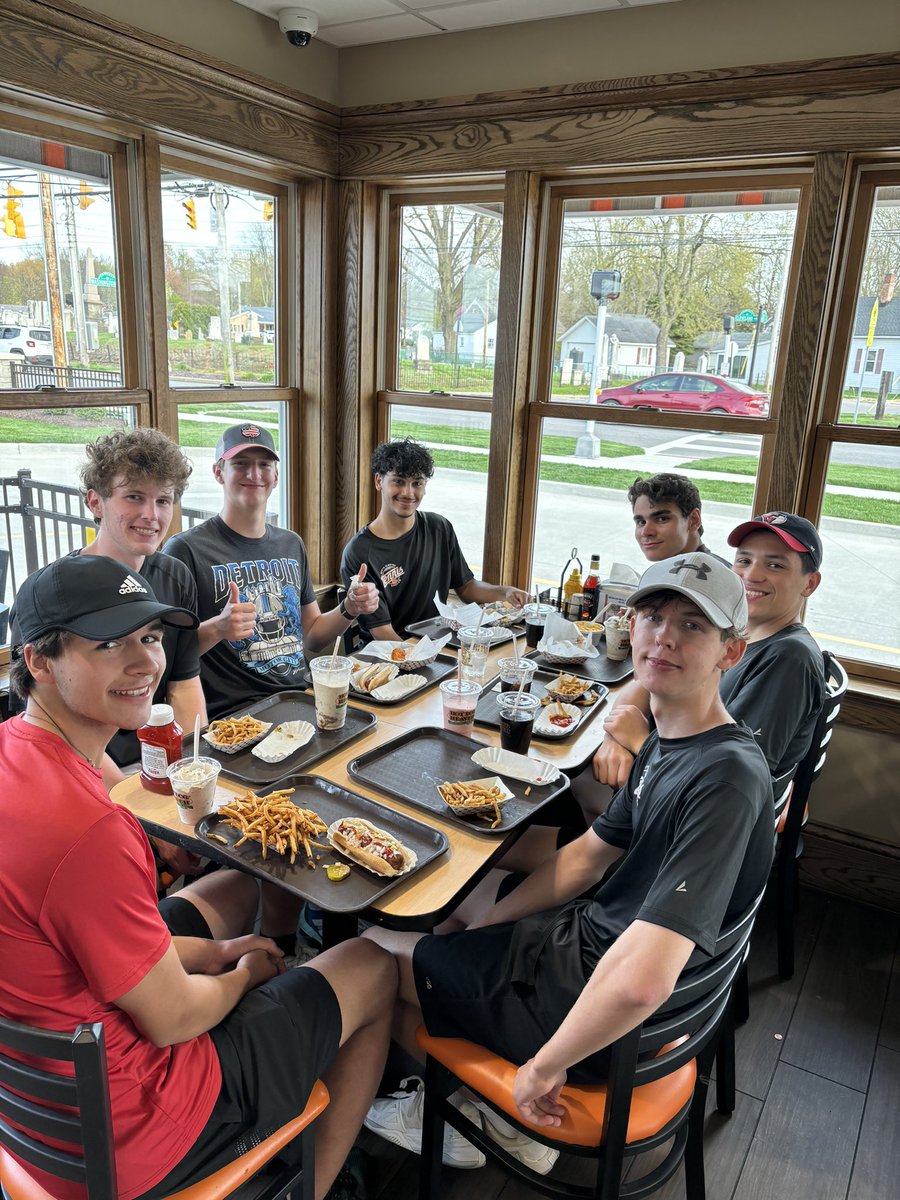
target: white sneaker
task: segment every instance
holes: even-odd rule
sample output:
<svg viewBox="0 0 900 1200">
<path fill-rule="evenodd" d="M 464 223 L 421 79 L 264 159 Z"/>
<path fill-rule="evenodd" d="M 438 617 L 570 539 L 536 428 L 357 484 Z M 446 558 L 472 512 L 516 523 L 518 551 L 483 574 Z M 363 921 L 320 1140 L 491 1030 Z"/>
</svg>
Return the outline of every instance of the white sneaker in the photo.
<svg viewBox="0 0 900 1200">
<path fill-rule="evenodd" d="M 402 1081 L 399 1090 L 388 1097 L 375 1099 L 364 1120 L 365 1127 L 379 1136 L 416 1154 L 421 1154 L 422 1142 L 424 1085 L 420 1077 L 411 1077 Z M 442 1159 L 444 1165 L 465 1169 L 481 1168 L 486 1162 L 485 1155 L 449 1125 L 445 1124 Z M 475 1124 L 480 1124 L 480 1115 L 474 1105 L 464 1099 L 453 1103 Z M 414 1091 L 404 1090 L 410 1084 L 416 1085 Z"/>
<path fill-rule="evenodd" d="M 473 1106 L 480 1113 L 483 1128 L 490 1137 L 509 1154 L 531 1170 L 542 1175 L 549 1173 L 559 1157 L 559 1151 L 530 1138 L 511 1125 L 486 1104 L 481 1102 L 475 1102 Z"/>
</svg>

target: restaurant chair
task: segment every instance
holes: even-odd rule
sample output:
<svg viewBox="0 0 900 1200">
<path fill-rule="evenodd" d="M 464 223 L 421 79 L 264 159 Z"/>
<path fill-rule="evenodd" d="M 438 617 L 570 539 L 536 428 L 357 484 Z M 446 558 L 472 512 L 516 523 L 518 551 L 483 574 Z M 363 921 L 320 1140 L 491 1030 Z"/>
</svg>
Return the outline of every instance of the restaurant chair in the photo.
<svg viewBox="0 0 900 1200">
<path fill-rule="evenodd" d="M 663 1186 L 684 1160 L 687 1200 L 705 1200 L 703 1140 L 706 1098 L 722 1020 L 729 1005 L 732 985 L 746 955 L 761 893 L 750 908 L 718 937 L 714 956 L 700 969 L 684 973 L 666 1003 L 640 1025 L 613 1044 L 607 1082 L 587 1085 L 564 1085 L 560 1099 L 567 1111 L 561 1126 L 550 1128 L 523 1123 L 511 1095 L 517 1066 L 466 1039 L 430 1037 L 422 1026 L 416 1035 L 419 1046 L 427 1053 L 419 1200 L 438 1200 L 444 1127 L 447 1121 L 463 1136 L 541 1194 L 575 1200 L 636 1200 Z M 520 1131 L 540 1143 L 572 1155 L 593 1159 L 596 1165 L 593 1185 L 586 1186 L 535 1173 L 511 1156 L 449 1101 L 451 1096 L 464 1086 Z M 625 1161 L 672 1140 L 663 1159 L 647 1175 L 621 1182 Z"/>
<path fill-rule="evenodd" d="M 53 1200 L 53 1193 L 44 1190 L 9 1152 L 54 1177 L 85 1186 L 89 1200 L 116 1200 L 118 1194 L 113 1147 L 109 1091 L 102 1023 L 82 1024 L 72 1033 L 46 1031 L 0 1019 L 0 1183 L 4 1200 Z M 302 1113 L 230 1163 L 199 1182 L 171 1195 L 167 1200 L 216 1200 L 236 1194 L 253 1179 L 253 1200 L 277 1200 L 291 1192 L 296 1200 L 314 1200 L 314 1123 L 330 1100 L 325 1085 L 317 1081 Z M 279 1151 L 298 1141 L 302 1163 L 272 1162 Z M 12 1055 L 28 1055 L 43 1060 L 39 1068 Z M 72 1152 L 54 1148 L 47 1141 L 58 1141 L 74 1148 Z M 64 1074 L 62 1064 L 73 1064 L 75 1074 Z M 259 1174 L 271 1163 L 265 1176 Z"/>
<path fill-rule="evenodd" d="M 793 778 L 790 798 L 779 823 L 778 849 L 776 858 L 778 971 L 782 979 L 790 979 L 794 972 L 794 926 L 798 887 L 798 860 L 802 852 L 802 830 L 808 819 L 808 803 L 811 786 L 822 772 L 828 747 L 848 684 L 847 672 L 830 652 L 823 651 L 826 686 L 826 699 L 816 725 L 810 748 L 798 766 Z"/>
</svg>

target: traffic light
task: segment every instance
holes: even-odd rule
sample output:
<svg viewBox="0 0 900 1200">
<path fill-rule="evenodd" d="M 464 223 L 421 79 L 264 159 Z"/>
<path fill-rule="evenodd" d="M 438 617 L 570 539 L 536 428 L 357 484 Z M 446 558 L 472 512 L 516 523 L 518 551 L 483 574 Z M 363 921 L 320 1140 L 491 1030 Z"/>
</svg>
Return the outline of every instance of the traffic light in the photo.
<svg viewBox="0 0 900 1200">
<path fill-rule="evenodd" d="M 21 202 L 17 198 L 24 194 L 22 190 L 15 187 L 12 183 L 7 183 L 6 215 L 3 220 L 3 230 L 7 236 L 25 239 L 26 235 L 23 216 L 21 210 Z"/>
<path fill-rule="evenodd" d="M 274 218 L 274 202 L 270 200 L 265 200 L 263 204 L 263 211 L 262 215 L 264 221 L 272 221 Z"/>
<path fill-rule="evenodd" d="M 192 229 L 197 229 L 196 212 L 196 205 L 194 197 L 190 196 L 188 199 L 182 202 L 182 206 L 186 212 L 186 218 L 188 226 Z"/>
<path fill-rule="evenodd" d="M 92 190 L 86 181 L 82 180 L 80 183 L 80 193 L 79 206 L 81 210 L 85 210 L 95 202 L 91 194 Z"/>
</svg>

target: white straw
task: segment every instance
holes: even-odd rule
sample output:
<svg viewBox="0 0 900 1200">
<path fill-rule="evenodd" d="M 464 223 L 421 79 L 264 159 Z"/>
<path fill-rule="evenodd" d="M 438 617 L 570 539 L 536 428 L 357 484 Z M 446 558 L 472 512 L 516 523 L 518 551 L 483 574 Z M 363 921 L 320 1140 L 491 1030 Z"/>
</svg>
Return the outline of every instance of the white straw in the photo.
<svg viewBox="0 0 900 1200">
<path fill-rule="evenodd" d="M 513 632 L 512 636 L 514 659 L 517 667 L 518 667 L 520 658 L 516 634 Z"/>
<path fill-rule="evenodd" d="M 335 641 L 330 667 L 332 670 L 336 669 L 336 658 L 341 639 L 339 634 Z"/>
<path fill-rule="evenodd" d="M 194 762 L 198 761 L 199 755 L 199 741 L 200 719 L 199 713 L 197 713 L 195 718 L 194 729 L 193 756 Z"/>
</svg>

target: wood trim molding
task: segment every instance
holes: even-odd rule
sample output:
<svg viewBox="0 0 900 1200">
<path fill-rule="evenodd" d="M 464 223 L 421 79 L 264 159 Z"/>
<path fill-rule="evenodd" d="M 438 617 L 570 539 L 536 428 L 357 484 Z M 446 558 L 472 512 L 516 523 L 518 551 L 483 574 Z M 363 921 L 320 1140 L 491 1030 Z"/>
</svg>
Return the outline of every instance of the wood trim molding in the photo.
<svg viewBox="0 0 900 1200">
<path fill-rule="evenodd" d="M 799 861 L 800 882 L 823 891 L 894 912 L 900 912 L 900 847 L 893 846 L 835 828 L 810 822 L 803 833 L 804 852 Z"/>
<path fill-rule="evenodd" d="M 116 118 L 137 122 L 143 128 L 186 135 L 210 144 L 237 149 L 319 174 L 336 174 L 338 116 L 329 104 L 287 93 L 285 88 L 242 74 L 230 64 L 185 55 L 176 45 L 141 31 L 140 38 L 127 26 L 73 4 L 48 3 L 44 0 L 4 0 L 3 36 L 0 40 L 0 76 L 5 84 Z"/>
<path fill-rule="evenodd" d="M 507 176 L 503 215 L 497 342 L 498 350 L 495 362 L 486 511 L 497 516 L 486 521 L 482 573 L 483 579 L 510 584 L 516 579 L 518 551 L 522 526 L 522 480 L 526 432 L 534 283 L 536 271 L 537 237 L 540 180 L 529 172 L 512 172 Z"/>
</svg>

